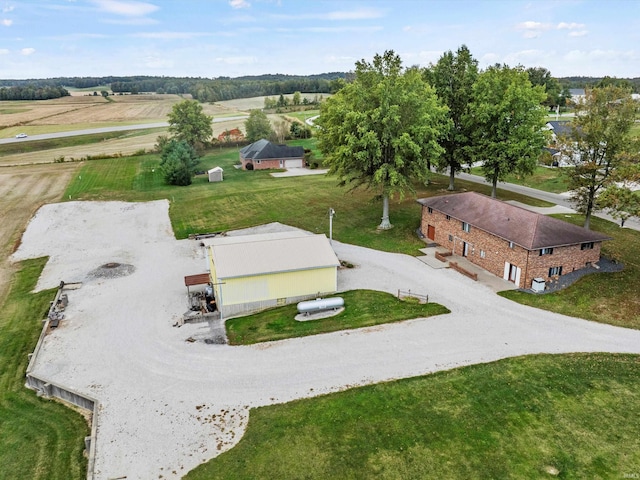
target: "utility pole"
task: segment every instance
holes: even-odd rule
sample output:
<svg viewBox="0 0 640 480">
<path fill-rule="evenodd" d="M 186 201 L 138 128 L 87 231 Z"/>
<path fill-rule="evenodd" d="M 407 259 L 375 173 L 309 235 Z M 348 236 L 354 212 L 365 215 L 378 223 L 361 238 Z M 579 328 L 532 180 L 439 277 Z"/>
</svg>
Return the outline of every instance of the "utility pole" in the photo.
<svg viewBox="0 0 640 480">
<path fill-rule="evenodd" d="M 328 210 L 329 216 L 329 224 L 330 232 L 329 230 L 330 236 L 329 234 L 330 240 L 331 245 L 332 243 L 332 230 L 333 218 L 335 214 L 335 210 L 333 208 L 329 208 L 329 212 Z"/>
</svg>

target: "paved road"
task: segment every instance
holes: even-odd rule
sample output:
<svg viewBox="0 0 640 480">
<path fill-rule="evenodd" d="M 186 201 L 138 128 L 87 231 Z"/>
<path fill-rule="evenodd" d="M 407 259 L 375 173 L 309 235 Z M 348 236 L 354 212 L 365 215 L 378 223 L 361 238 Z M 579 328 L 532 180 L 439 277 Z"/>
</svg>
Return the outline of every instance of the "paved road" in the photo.
<svg viewBox="0 0 640 480">
<path fill-rule="evenodd" d="M 575 208 L 570 199 L 568 193 L 557 194 L 543 191 L 520 185 L 504 182 L 499 182 L 498 188 L 521 194 L 569 208 Z M 483 178 L 484 177 L 465 173 L 459 173 L 456 178 L 481 184 L 492 185 Z M 625 228 L 640 230 L 640 220 L 633 218 L 625 221 Z M 613 222 L 619 224 L 620 222 L 607 214 L 602 212 L 598 212 L 593 215 Z"/>
<path fill-rule="evenodd" d="M 39 140 L 43 140 L 66 137 L 122 131 L 148 129 L 168 127 L 170 125 L 166 122 L 159 122 L 143 124 L 106 127 L 51 133 L 47 134 L 31 135 L 26 138 L 18 139 L 14 137 L 8 138 L 0 139 L 0 144 L 6 144 Z M 218 117 L 213 119 L 213 123 L 220 123 L 228 121 L 241 120 L 248 118 L 244 115 L 239 116 L 227 117 Z"/>
</svg>

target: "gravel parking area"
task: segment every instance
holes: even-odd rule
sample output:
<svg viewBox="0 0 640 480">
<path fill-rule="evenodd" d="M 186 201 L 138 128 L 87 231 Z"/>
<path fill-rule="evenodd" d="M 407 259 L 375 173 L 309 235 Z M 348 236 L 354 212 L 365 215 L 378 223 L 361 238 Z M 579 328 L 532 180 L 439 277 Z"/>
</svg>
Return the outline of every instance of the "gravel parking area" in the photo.
<svg viewBox="0 0 640 480">
<path fill-rule="evenodd" d="M 452 314 L 362 329 L 241 347 L 186 341 L 207 335 L 208 324 L 174 326 L 186 308 L 186 292 L 182 276 L 207 271 L 206 257 L 198 241 L 174 239 L 169 220 L 167 200 L 137 204 L 118 202 L 72 202 L 42 206 L 29 225 L 13 260 L 50 255 L 37 288 L 50 288 L 64 282 L 83 282 L 81 289 L 70 291 L 65 320 L 45 340 L 33 373 L 94 397 L 100 401 L 95 473 L 95 479 L 174 479 L 233 446 L 243 435 L 251 407 L 285 402 L 368 384 L 526 354 L 595 351 L 640 353 L 640 332 L 576 319 L 526 307 L 496 296 L 491 290 L 448 269 L 435 270 L 412 256 L 381 252 L 333 241 L 338 258 L 352 262 L 356 267 L 339 271 L 339 290 L 367 288 L 395 293 L 399 289 L 428 294 L 431 300 L 448 306 Z M 97 275 L 106 264 L 126 266 L 115 276 Z M 291 228 L 270 224 L 264 229 Z"/>
</svg>

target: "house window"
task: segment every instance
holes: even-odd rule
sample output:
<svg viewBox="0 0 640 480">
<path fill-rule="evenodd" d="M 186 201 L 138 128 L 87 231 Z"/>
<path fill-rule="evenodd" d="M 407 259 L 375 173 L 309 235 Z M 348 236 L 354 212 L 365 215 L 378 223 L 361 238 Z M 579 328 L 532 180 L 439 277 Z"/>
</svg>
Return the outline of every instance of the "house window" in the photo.
<svg viewBox="0 0 640 480">
<path fill-rule="evenodd" d="M 481 258 L 485 258 L 485 252 L 484 250 L 480 250 L 480 256 Z"/>
<path fill-rule="evenodd" d="M 540 252 L 539 254 L 540 256 L 545 255 L 549 255 L 553 254 L 553 248 L 543 248 L 538 252 Z"/>
<path fill-rule="evenodd" d="M 453 241 L 453 237 L 454 236 L 450 235 L 449 234 L 448 239 L 450 242 Z"/>
<path fill-rule="evenodd" d="M 510 249 L 514 249 L 514 242 L 510 241 L 509 243 L 509 247 Z"/>
<path fill-rule="evenodd" d="M 433 211 L 432 207 L 428 207 L 428 212 L 429 214 L 433 213 Z"/>
<path fill-rule="evenodd" d="M 466 232 L 470 232 L 470 225 L 468 223 L 464 222 L 462 222 L 462 230 Z"/>
<path fill-rule="evenodd" d="M 450 220 L 451 218 L 451 216 L 450 215 L 446 215 L 446 220 Z"/>
<path fill-rule="evenodd" d="M 562 266 L 556 266 L 558 267 L 553 267 L 549 268 L 549 277 L 562 275 Z"/>
<path fill-rule="evenodd" d="M 594 242 L 588 242 L 586 243 L 582 243 L 581 246 L 581 250 L 593 249 L 594 247 Z"/>
</svg>

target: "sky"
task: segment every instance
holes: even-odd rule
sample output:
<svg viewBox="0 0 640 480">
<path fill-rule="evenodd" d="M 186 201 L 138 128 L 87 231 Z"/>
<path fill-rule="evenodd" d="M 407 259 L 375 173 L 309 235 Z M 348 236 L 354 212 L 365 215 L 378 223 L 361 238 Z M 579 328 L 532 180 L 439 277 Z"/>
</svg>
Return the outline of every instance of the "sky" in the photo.
<svg viewBox="0 0 640 480">
<path fill-rule="evenodd" d="M 507 0 L 368 0 L 158 0 L 140 1 L 118 0 L 0 0 L 0 79 L 15 79 L 86 76 L 120 76 L 141 75 L 215 78 L 274 73 L 297 75 L 352 71 L 357 60 L 371 60 L 375 54 L 390 50 L 400 55 L 405 66 L 428 66 L 449 50 L 453 51 L 465 43 L 482 68 L 498 63 L 547 68 L 553 76 L 593 76 L 640 77 L 640 0 L 545 0 L 529 1 Z"/>
</svg>

